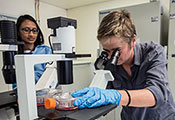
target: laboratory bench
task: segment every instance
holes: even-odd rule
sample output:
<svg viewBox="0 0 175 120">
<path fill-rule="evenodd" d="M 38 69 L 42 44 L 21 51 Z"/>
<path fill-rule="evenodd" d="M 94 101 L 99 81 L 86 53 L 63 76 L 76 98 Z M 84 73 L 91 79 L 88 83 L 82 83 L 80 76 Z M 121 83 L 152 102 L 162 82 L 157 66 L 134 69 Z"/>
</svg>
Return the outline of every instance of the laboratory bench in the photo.
<svg viewBox="0 0 175 120">
<path fill-rule="evenodd" d="M 104 116 L 118 106 L 114 105 L 110 104 L 110 105 L 103 106 L 95 108 L 87 109 L 89 108 L 83 109 L 78 109 L 74 110 L 62 111 L 59 110 L 59 111 L 55 109 L 49 110 L 47 110 L 43 107 L 38 107 L 38 115 L 42 118 L 46 118 L 43 120 L 93 120 L 99 118 L 100 116 Z"/>
<path fill-rule="evenodd" d="M 93 120 L 99 118 L 100 116 L 104 116 L 111 111 L 117 107 L 118 106 L 114 105 L 110 104 L 110 105 L 103 106 L 95 108 L 87 109 L 89 108 L 83 109 L 79 109 L 63 111 L 58 110 L 54 109 L 48 110 L 46 109 L 42 106 L 38 107 L 38 114 L 39 118 L 35 120 Z M 19 107 L 17 106 L 16 95 L 16 91 L 9 91 L 1 93 L 0 94 L 0 109 L 3 108 L 7 107 L 11 107 L 15 109 L 15 111 L 19 111 L 15 108 Z"/>
</svg>

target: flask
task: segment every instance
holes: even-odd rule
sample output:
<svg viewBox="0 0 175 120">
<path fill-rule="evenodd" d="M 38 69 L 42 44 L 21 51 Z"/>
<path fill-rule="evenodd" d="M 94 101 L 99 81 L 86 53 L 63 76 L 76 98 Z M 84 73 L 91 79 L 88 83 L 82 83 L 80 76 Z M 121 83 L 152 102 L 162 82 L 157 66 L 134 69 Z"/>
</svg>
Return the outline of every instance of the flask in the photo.
<svg viewBox="0 0 175 120">
<path fill-rule="evenodd" d="M 44 105 L 44 102 L 46 98 L 52 98 L 53 96 L 62 92 L 63 91 L 59 89 L 49 88 L 45 88 L 37 91 L 36 92 L 37 106 L 41 106 Z"/>
<path fill-rule="evenodd" d="M 51 97 L 53 98 L 46 98 L 44 104 L 45 108 L 48 109 L 52 109 L 56 108 L 58 110 L 72 110 L 78 108 L 74 106 L 73 107 L 73 102 L 74 102 L 76 98 L 74 98 L 72 97 L 70 92 L 62 92 L 58 93 L 53 96 Z"/>
</svg>

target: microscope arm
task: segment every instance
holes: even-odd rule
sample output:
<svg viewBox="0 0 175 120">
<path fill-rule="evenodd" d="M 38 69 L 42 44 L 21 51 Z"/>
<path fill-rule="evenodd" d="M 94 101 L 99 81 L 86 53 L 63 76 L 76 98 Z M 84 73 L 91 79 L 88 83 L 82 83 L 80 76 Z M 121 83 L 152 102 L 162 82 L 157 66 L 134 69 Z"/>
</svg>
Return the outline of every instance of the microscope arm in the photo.
<svg viewBox="0 0 175 120">
<path fill-rule="evenodd" d="M 101 89 L 106 89 L 106 88 L 108 81 L 113 81 L 114 79 L 113 75 L 112 74 L 109 70 L 98 70 L 94 71 L 95 75 L 89 87 L 97 87 Z"/>
<path fill-rule="evenodd" d="M 46 88 L 55 88 L 56 87 L 58 83 L 57 72 L 56 66 L 56 62 L 53 62 L 51 65 L 47 64 L 44 72 L 41 77 L 36 84 L 35 87 L 36 90 L 40 90 Z"/>
</svg>

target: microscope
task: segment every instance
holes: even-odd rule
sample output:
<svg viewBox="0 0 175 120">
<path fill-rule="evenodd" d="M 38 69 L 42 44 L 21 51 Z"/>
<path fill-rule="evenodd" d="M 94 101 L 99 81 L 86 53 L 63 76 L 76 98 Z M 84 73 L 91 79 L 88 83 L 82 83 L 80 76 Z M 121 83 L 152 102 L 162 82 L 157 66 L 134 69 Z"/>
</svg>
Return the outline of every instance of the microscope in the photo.
<svg viewBox="0 0 175 120">
<path fill-rule="evenodd" d="M 52 62 L 52 65 L 47 65 L 45 71 L 38 82 L 37 83 L 35 87 L 37 91 L 38 90 L 45 88 L 53 88 L 57 86 L 59 83 L 59 87 L 61 85 L 65 85 L 72 84 L 73 82 L 73 67 L 72 60 L 76 58 L 77 56 L 75 53 L 75 30 L 77 26 L 76 22 L 77 21 L 72 19 L 61 17 L 57 17 L 55 18 L 51 18 L 47 20 L 48 29 L 49 27 L 52 31 L 52 35 L 51 33 L 48 38 L 49 39 L 49 43 L 52 50 L 52 53 L 55 54 L 64 55 L 66 59 L 67 58 L 72 58 L 68 60 L 63 60 Z M 87 57 L 90 57 L 90 55 L 87 55 Z"/>
<path fill-rule="evenodd" d="M 94 66 L 96 70 L 94 71 L 95 75 L 89 87 L 97 87 L 102 89 L 106 89 L 107 85 L 107 84 L 109 81 L 113 81 L 114 79 L 113 75 L 112 74 L 108 69 L 107 71 L 107 66 L 110 65 L 115 66 L 113 65 L 117 65 L 118 59 L 120 55 L 120 53 L 118 49 L 114 49 L 110 58 L 108 58 L 108 53 L 106 51 L 102 51 L 98 58 L 96 60 L 94 64 Z"/>
<path fill-rule="evenodd" d="M 58 75 L 57 82 L 54 84 L 72 84 L 73 82 L 73 74 L 72 61 L 74 58 L 81 57 L 90 57 L 90 54 L 75 54 L 75 36 L 76 20 L 69 19 L 67 18 L 60 17 L 56 18 L 48 19 L 48 27 L 52 29 L 53 29 L 53 34 L 50 35 L 54 38 L 53 39 L 51 47 L 53 51 L 53 55 L 30 55 L 18 54 L 18 44 L 20 45 L 23 43 L 18 43 L 17 40 L 17 35 L 15 22 L 7 20 L 4 20 L 0 21 L 0 29 L 1 41 L 0 50 L 3 51 L 3 66 L 2 70 L 4 78 L 6 84 L 12 84 L 17 82 L 17 87 L 18 85 L 17 91 L 18 95 L 19 107 L 20 118 L 26 120 L 38 118 L 37 112 L 36 101 L 36 89 L 34 81 L 34 69 L 33 69 L 35 64 L 39 64 L 47 62 L 56 62 L 56 63 L 57 70 L 54 71 L 56 71 Z M 40 86 L 43 84 L 39 85 Z M 47 87 L 49 86 L 48 84 Z"/>
<path fill-rule="evenodd" d="M 51 45 L 51 46 L 53 53 L 52 55 L 48 55 L 20 54 L 16 54 L 18 53 L 13 51 L 7 52 L 5 51 L 3 54 L 4 65 L 3 68 L 3 73 L 6 83 L 12 84 L 13 83 L 17 82 L 17 90 L 19 106 L 20 119 L 31 120 L 38 118 L 38 115 L 36 101 L 36 88 L 34 80 L 34 65 L 49 62 L 56 62 L 56 65 L 57 69 L 55 70 L 57 73 L 57 82 L 59 85 L 62 84 L 72 84 L 73 82 L 73 75 L 72 60 L 78 57 L 90 57 L 90 54 L 75 54 L 75 36 L 76 20 L 60 17 L 56 17 L 58 18 L 54 18 L 48 19 L 48 27 L 52 29 L 54 33 L 49 36 L 54 38 L 53 39 Z M 3 30 L 8 27 L 4 26 L 3 22 L 1 22 L 1 35 L 2 43 L 9 44 L 16 44 L 16 30 L 14 22 L 13 23 L 14 29 L 10 31 L 11 30 Z M 15 33 L 13 33 L 15 40 L 11 40 L 10 35 L 5 35 L 5 33 L 12 33 L 10 32 L 15 32 Z M 4 36 L 6 36 L 10 42 L 3 42 L 5 41 Z M 19 51 L 16 48 L 15 51 Z M 44 79 L 47 81 L 47 78 Z M 39 82 L 41 81 L 43 80 L 39 80 Z"/>
<path fill-rule="evenodd" d="M 64 54 L 66 58 L 75 58 L 75 30 L 77 26 L 76 22 L 77 21 L 72 19 L 61 17 L 55 17 L 57 18 L 52 18 L 47 20 L 48 26 L 48 28 L 51 28 L 53 33 L 49 36 L 49 42 L 52 49 L 53 54 Z M 65 60 L 61 61 L 57 61 L 56 63 L 57 67 L 58 83 L 59 84 L 72 84 L 73 82 L 73 75 L 72 60 Z M 53 38 L 51 43 L 50 37 L 54 37 Z"/>
<path fill-rule="evenodd" d="M 53 89 L 55 87 L 58 82 L 59 85 L 68 85 L 73 83 L 73 64 L 72 60 L 77 58 L 86 57 L 91 57 L 91 55 L 89 54 L 76 54 L 76 45 L 75 41 L 76 39 L 75 34 L 75 30 L 77 27 L 77 21 L 73 19 L 62 17 L 56 17 L 54 18 L 49 18 L 47 21 L 48 29 L 49 27 L 52 31 L 52 34 L 48 35 L 50 36 L 48 37 L 50 46 L 51 46 L 52 52 L 54 54 L 64 55 L 64 57 L 70 60 L 61 60 L 54 62 L 51 66 L 47 67 L 41 78 L 35 86 L 36 90 L 39 90 L 43 88 L 50 88 L 51 85 Z"/>
<path fill-rule="evenodd" d="M 52 49 L 53 55 L 43 55 L 25 54 L 27 55 L 22 54 L 18 54 L 16 39 L 16 31 L 14 34 L 15 42 L 4 42 L 3 34 L 6 34 L 2 32 L 2 25 L 0 26 L 1 36 L 1 41 L 6 44 L 13 44 L 9 46 L 15 46 L 15 49 L 9 51 L 12 53 L 4 53 L 3 59 L 4 63 L 3 69 L 4 73 L 3 73 L 5 80 L 9 84 L 17 82 L 18 89 L 17 87 L 20 118 L 22 120 L 32 120 L 38 118 L 38 113 L 36 99 L 36 88 L 41 89 L 41 84 L 40 87 L 36 87 L 34 79 L 34 65 L 49 62 L 56 62 L 56 69 L 53 70 L 57 73 L 57 81 L 59 85 L 64 84 L 73 84 L 73 75 L 72 60 L 78 57 L 90 57 L 90 54 L 76 54 L 75 49 L 75 38 L 76 20 L 71 19 L 62 17 L 57 17 L 55 18 L 48 19 L 48 27 L 52 29 L 52 33 L 49 37 L 49 41 Z M 91 83 L 90 87 L 98 87 L 105 90 L 108 81 L 112 81 L 114 79 L 110 71 L 106 70 L 105 71 L 105 67 L 108 63 L 112 63 L 116 64 L 120 52 L 116 49 L 113 53 L 111 59 L 108 59 L 108 53 L 103 52 L 96 61 L 95 64 L 96 69 L 94 78 Z M 5 76 L 11 75 L 10 79 L 5 77 Z M 5 71 L 7 70 L 12 72 L 10 73 Z M 15 28 L 11 31 L 15 32 Z M 112 106 L 110 109 L 115 107 L 117 106 Z M 52 36 L 52 42 L 50 39 Z M 5 62 L 9 60 L 11 62 Z M 41 81 L 43 80 L 39 80 L 38 83 Z M 48 73 L 45 75 L 48 76 Z M 14 24 L 13 22 L 13 26 L 15 26 Z M 20 45 L 23 43 L 19 43 Z M 48 87 L 48 85 L 45 86 Z"/>
<path fill-rule="evenodd" d="M 90 57 L 90 54 L 75 54 L 75 36 L 76 20 L 60 17 L 56 17 L 58 18 L 54 18 L 48 19 L 48 27 L 52 29 L 53 33 L 48 38 L 53 37 L 52 41 L 50 40 L 49 39 L 53 54 L 47 55 L 32 54 L 28 55 L 15 55 L 15 59 L 16 73 L 18 96 L 19 104 L 19 108 L 20 118 L 23 120 L 23 119 L 28 120 L 32 120 L 38 118 L 38 114 L 36 100 L 36 90 L 34 78 L 34 70 L 33 68 L 35 64 L 38 64 L 50 62 L 56 62 L 57 70 L 56 69 L 58 83 L 59 85 L 64 84 L 69 84 L 73 83 L 73 77 L 72 60 L 78 57 Z"/>
</svg>

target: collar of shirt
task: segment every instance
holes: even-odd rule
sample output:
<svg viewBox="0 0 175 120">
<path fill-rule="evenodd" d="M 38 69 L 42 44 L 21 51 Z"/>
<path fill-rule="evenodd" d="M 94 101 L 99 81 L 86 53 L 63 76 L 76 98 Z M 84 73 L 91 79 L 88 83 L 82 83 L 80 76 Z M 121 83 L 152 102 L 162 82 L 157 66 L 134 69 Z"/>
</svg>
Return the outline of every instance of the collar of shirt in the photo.
<svg viewBox="0 0 175 120">
<path fill-rule="evenodd" d="M 140 48 L 138 43 L 137 42 L 134 48 L 134 65 L 138 65 L 138 67 L 141 63 L 141 48 Z"/>
</svg>

